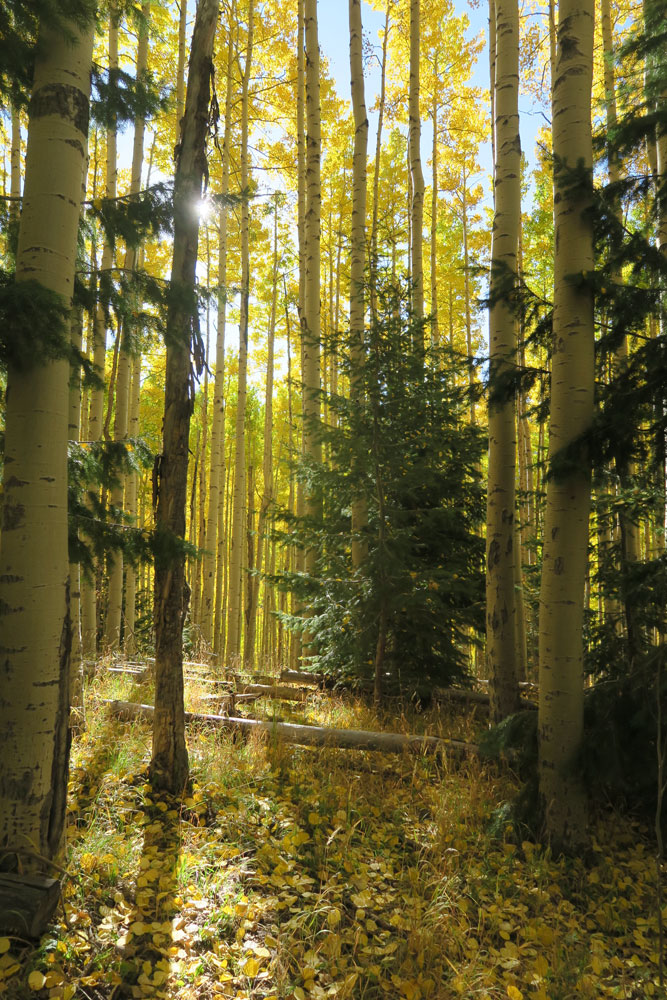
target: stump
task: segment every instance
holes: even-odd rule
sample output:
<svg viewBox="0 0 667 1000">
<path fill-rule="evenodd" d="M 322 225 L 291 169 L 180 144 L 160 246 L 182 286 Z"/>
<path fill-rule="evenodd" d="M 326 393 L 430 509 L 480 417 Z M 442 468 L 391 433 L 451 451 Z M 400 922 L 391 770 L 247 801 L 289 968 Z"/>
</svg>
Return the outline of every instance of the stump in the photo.
<svg viewBox="0 0 667 1000">
<path fill-rule="evenodd" d="M 37 875 L 19 875 L 11 873 L 0 873 L 0 933 L 27 938 L 38 938 L 44 933 L 50 922 L 60 898 L 60 884 L 58 880 Z"/>
</svg>

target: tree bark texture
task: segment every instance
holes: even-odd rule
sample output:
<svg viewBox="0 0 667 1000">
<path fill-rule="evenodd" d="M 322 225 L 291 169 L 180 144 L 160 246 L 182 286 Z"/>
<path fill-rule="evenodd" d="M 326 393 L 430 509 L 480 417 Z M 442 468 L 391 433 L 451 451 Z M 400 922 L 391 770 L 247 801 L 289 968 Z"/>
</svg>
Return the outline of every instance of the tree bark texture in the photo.
<svg viewBox="0 0 667 1000">
<path fill-rule="evenodd" d="M 200 351 L 195 286 L 199 223 L 197 210 L 207 170 L 206 154 L 213 48 L 219 5 L 218 0 L 200 0 L 196 14 L 188 73 L 188 83 L 181 142 L 177 152 L 174 194 L 174 244 L 166 335 L 167 347 L 163 439 L 156 516 L 157 534 L 165 548 L 155 555 L 155 620 L 156 654 L 155 705 L 151 774 L 154 783 L 174 793 L 181 791 L 188 779 L 188 758 L 184 732 L 182 648 L 183 626 L 187 608 L 184 553 L 180 547 L 184 538 L 187 482 L 189 426 L 194 403 L 192 360 L 193 347 Z"/>
<path fill-rule="evenodd" d="M 0 847 L 19 852 L 27 848 L 47 859 L 59 857 L 63 848 L 69 748 L 69 669 L 71 636 L 68 585 L 67 471 L 69 363 L 64 359 L 39 364 L 27 371 L 8 366 L 0 564 L 0 672 L 2 679 L 0 716 Z M 71 303 L 87 139 L 93 27 L 83 30 L 71 25 L 72 40 L 45 29 L 36 66 L 30 106 L 23 209 L 20 224 L 15 281 L 32 280 L 57 293 L 65 304 Z"/>
<path fill-rule="evenodd" d="M 240 178 L 243 197 L 241 209 L 241 299 L 240 308 L 237 406 L 235 436 L 235 469 L 232 510 L 231 549 L 229 561 L 229 582 L 227 604 L 227 634 L 225 660 L 232 664 L 241 656 L 241 616 L 243 596 L 243 556 L 245 485 L 245 435 L 250 287 L 249 209 L 248 192 L 249 175 L 248 164 L 248 142 L 249 84 L 252 59 L 253 37 L 254 0 L 250 0 L 248 8 L 248 29 L 242 85 L 242 119 L 241 123 Z"/>
<path fill-rule="evenodd" d="M 366 235 L 367 171 L 368 120 L 366 110 L 362 52 L 362 29 L 361 0 L 349 0 L 350 63 L 351 79 L 351 91 L 355 130 L 354 135 L 353 180 L 350 257 L 350 314 L 351 360 L 350 391 L 352 400 L 358 408 L 364 405 L 363 372 L 365 362 L 364 349 Z M 360 568 L 366 557 L 368 548 L 363 536 L 368 519 L 367 503 L 364 496 L 355 496 L 351 506 L 351 552 L 353 569 Z M 354 477 L 357 482 L 361 479 L 362 473 L 358 468 Z"/>
<path fill-rule="evenodd" d="M 420 71 L 420 0 L 410 0 L 410 52 L 409 77 L 409 167 L 412 189 L 412 195 L 410 215 L 412 236 L 411 243 L 411 274 L 413 289 L 412 307 L 415 318 L 421 321 L 424 311 L 423 244 L 424 179 L 421 161 Z M 423 343 L 423 330 L 420 335 Z"/>
<path fill-rule="evenodd" d="M 495 0 L 496 23 L 495 28 L 496 48 L 494 97 L 495 119 L 494 209 L 489 316 L 490 378 L 492 393 L 495 380 L 507 374 L 516 363 L 516 314 L 512 298 L 516 283 L 520 217 L 520 147 L 518 101 L 519 77 L 519 16 L 517 0 Z M 490 685 L 492 722 L 497 723 L 518 708 L 514 535 L 516 454 L 515 403 L 513 398 L 489 404 L 489 443 L 486 533 L 486 654 Z"/>
<path fill-rule="evenodd" d="M 593 293 L 584 280 L 594 267 L 592 221 L 589 213 L 592 195 L 591 93 L 594 25 L 594 0 L 560 0 L 555 74 L 552 91 L 555 203 L 554 307 L 551 409 L 549 429 L 549 462 L 591 425 L 594 400 L 594 342 Z M 575 763 L 583 732 L 583 599 L 587 569 L 588 527 L 590 504 L 590 464 L 585 457 L 550 477 L 547 487 L 540 603 L 539 669 L 540 673 L 539 726 L 539 786 L 547 837 L 555 846 L 572 849 L 585 839 L 586 812 L 584 795 Z M 572 183 L 571 170 L 581 171 L 582 164 L 586 171 L 585 179 Z"/>
</svg>

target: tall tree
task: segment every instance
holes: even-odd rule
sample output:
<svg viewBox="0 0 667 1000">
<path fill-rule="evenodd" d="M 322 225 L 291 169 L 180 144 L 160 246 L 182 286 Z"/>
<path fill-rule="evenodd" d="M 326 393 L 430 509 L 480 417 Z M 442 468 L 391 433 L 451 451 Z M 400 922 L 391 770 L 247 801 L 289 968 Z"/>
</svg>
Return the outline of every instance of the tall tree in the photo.
<svg viewBox="0 0 667 1000">
<path fill-rule="evenodd" d="M 69 363 L 65 357 L 39 357 L 40 338 L 49 338 L 46 324 L 28 355 L 25 345 L 36 335 L 26 324 L 26 305 L 36 295 L 60 317 L 62 340 L 70 333 L 63 315 L 71 303 L 87 138 L 93 25 L 68 24 L 68 37 L 52 28 L 42 27 L 30 104 L 24 192 L 17 257 L 15 326 L 16 360 L 8 365 L 5 419 L 5 442 L 0 559 L 0 664 L 4 687 L 0 703 L 0 844 L 14 853 L 33 852 L 26 865 L 35 866 L 35 854 L 46 859 L 58 858 L 63 848 L 69 748 L 68 734 L 70 631 L 68 580 L 67 465 Z"/>
<path fill-rule="evenodd" d="M 248 339 L 250 294 L 249 195 L 248 140 L 249 118 L 249 87 L 252 58 L 254 27 L 254 0 L 249 0 L 246 50 L 242 81 L 242 106 L 240 168 L 240 181 L 242 194 L 241 215 L 241 302 L 239 328 L 239 351 L 237 405 L 235 437 L 235 455 L 231 545 L 229 573 L 226 656 L 227 661 L 238 659 L 241 653 L 241 625 L 244 519 L 245 487 L 245 431 L 247 388 Z"/>
<path fill-rule="evenodd" d="M 486 533 L 487 556 L 486 575 L 486 645 L 492 720 L 498 722 L 518 708 L 514 563 L 515 471 L 516 467 L 515 400 L 506 398 L 498 384 L 515 363 L 516 343 L 516 315 L 512 299 L 516 282 L 520 216 L 520 167 L 521 157 L 518 104 L 519 76 L 519 13 L 517 0 L 495 0 L 495 9 L 494 142 L 494 216 L 492 242 L 489 324 L 490 369 L 489 452 Z"/>
<path fill-rule="evenodd" d="M 360 0 L 349 0 L 350 63 L 352 100 L 354 119 L 354 144 L 350 271 L 351 396 L 359 406 L 363 405 L 364 326 L 365 316 L 366 205 L 367 197 L 367 169 L 368 121 L 366 110 L 362 55 L 362 21 Z M 367 505 L 363 496 L 357 496 L 352 499 L 351 516 L 352 542 L 352 567 L 360 567 L 368 551 L 362 535 L 367 522 Z"/>
<path fill-rule="evenodd" d="M 312 461 L 318 462 L 321 457 L 321 445 L 318 427 L 320 415 L 320 271 L 321 213 L 321 136 L 320 71 L 317 0 L 305 0 L 306 106 L 306 180 L 304 314 L 302 318 L 303 363 L 304 451 Z M 314 494 L 310 490 L 306 500 L 306 514 L 317 515 L 319 508 Z M 316 553 L 310 549 L 306 554 L 306 572 L 313 572 Z"/>
<path fill-rule="evenodd" d="M 410 50 L 409 73 L 409 159 L 412 194 L 410 219 L 411 223 L 411 275 L 413 286 L 412 306 L 415 317 L 419 320 L 423 319 L 424 301 L 423 257 L 423 215 L 425 186 L 421 161 L 420 71 L 420 0 L 410 0 Z M 417 326 L 417 336 L 423 338 L 423 334 Z"/>
<path fill-rule="evenodd" d="M 583 732 L 583 601 L 587 564 L 590 499 L 590 461 L 583 455 L 562 455 L 592 424 L 594 399 L 594 336 L 593 293 L 586 277 L 593 269 L 591 98 L 594 27 L 594 0 L 559 0 L 556 63 L 552 89 L 552 104 L 555 204 L 554 302 L 549 455 L 551 473 L 547 486 L 540 602 L 539 667 L 540 679 L 539 716 L 539 788 L 548 838 L 557 846 L 571 848 L 584 841 L 586 830 L 585 796 L 574 764 Z"/>
<path fill-rule="evenodd" d="M 190 53 L 185 109 L 176 157 L 174 188 L 174 244 L 166 332 L 165 400 L 162 453 L 159 459 L 159 484 L 156 513 L 156 528 L 159 545 L 155 560 L 155 620 L 156 656 L 155 703 L 151 773 L 153 783 L 174 793 L 181 791 L 188 779 L 189 769 L 184 730 L 183 679 L 183 626 L 187 609 L 184 550 L 189 428 L 194 403 L 192 362 L 202 363 L 195 287 L 199 226 L 198 207 L 208 173 L 206 154 L 215 32 L 220 0 L 200 0 L 197 9 Z"/>
</svg>

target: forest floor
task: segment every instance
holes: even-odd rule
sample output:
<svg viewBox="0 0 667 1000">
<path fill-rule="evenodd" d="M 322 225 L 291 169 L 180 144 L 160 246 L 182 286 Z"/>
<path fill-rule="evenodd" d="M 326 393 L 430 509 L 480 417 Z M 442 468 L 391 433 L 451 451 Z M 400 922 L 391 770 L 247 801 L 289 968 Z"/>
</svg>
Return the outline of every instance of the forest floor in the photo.
<svg viewBox="0 0 667 1000">
<path fill-rule="evenodd" d="M 462 762 L 419 755 L 292 747 L 259 737 L 243 740 L 230 733 L 189 727 L 188 738 L 193 786 L 182 799 L 154 795 L 147 781 L 151 728 L 114 721 L 97 696 L 150 701 L 150 689 L 132 687 L 129 678 L 101 676 L 88 689 L 88 730 L 76 739 L 72 757 L 67 868 L 62 909 L 37 948 L 17 939 L 0 938 L 0 996 L 100 1000 L 148 997 L 211 998 L 396 1000 L 630 998 L 663 996 L 659 986 L 655 846 L 641 824 L 610 812 L 595 818 L 589 857 L 555 861 L 541 845 L 490 834 L 492 812 L 516 792 L 516 781 L 507 770 L 472 759 Z M 414 712 L 381 720 L 360 700 L 315 691 L 306 704 L 278 711 L 292 720 L 354 728 L 418 731 L 473 740 L 485 723 L 479 710 Z"/>
</svg>

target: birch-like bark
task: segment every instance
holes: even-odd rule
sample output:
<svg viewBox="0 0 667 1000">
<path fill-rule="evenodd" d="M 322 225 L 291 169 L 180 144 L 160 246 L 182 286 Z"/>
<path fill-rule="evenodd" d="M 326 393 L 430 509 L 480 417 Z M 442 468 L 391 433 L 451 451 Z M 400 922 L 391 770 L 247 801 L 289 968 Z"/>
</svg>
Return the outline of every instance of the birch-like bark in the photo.
<svg viewBox="0 0 667 1000">
<path fill-rule="evenodd" d="M 243 565 L 243 556 L 245 484 L 245 433 L 250 277 L 249 223 L 249 203 L 247 198 L 249 178 L 248 151 L 248 123 L 250 71 L 252 58 L 254 23 L 254 0 L 248 0 L 248 26 L 245 61 L 242 82 L 242 105 L 240 171 L 241 190 L 244 195 L 241 208 L 241 301 L 239 331 L 239 351 L 237 405 L 235 436 L 235 451 L 234 480 L 227 616 L 226 661 L 231 664 L 239 659 L 241 652 L 241 618 L 243 591 L 242 579 Z"/>
<path fill-rule="evenodd" d="M 302 321 L 303 357 L 303 399 L 304 417 L 303 440 L 304 452 L 313 463 L 321 462 L 321 443 L 319 431 L 320 410 L 320 264 L 321 220 L 321 191 L 320 174 L 321 140 L 320 84 L 317 0 L 305 0 L 306 84 L 306 173 L 305 258 L 305 314 Z M 311 491 L 305 495 L 305 513 L 311 517 L 318 517 L 320 510 L 318 500 Z M 306 573 L 314 574 L 317 553 L 311 548 L 305 552 L 304 567 Z"/>
<path fill-rule="evenodd" d="M 385 12 L 385 18 L 382 49 L 380 91 L 378 106 L 378 122 L 376 136 L 376 142 L 373 179 L 373 204 L 370 245 L 371 249 L 370 258 L 370 309 L 372 318 L 377 314 L 378 244 L 378 211 L 380 167 L 382 136 L 386 97 L 386 73 L 388 41 L 390 28 L 390 13 L 393 0 L 387 0 Z"/>
<path fill-rule="evenodd" d="M 256 575 L 250 578 L 251 591 L 246 635 L 244 647 L 244 659 L 246 664 L 252 664 L 255 650 L 255 629 L 260 583 L 267 516 L 273 500 L 273 397 L 274 375 L 274 354 L 278 291 L 278 200 L 276 196 L 274 207 L 274 218 L 271 309 L 267 334 L 267 363 L 265 393 L 263 448 L 263 489 L 258 518 L 256 535 L 257 541 L 255 567 Z"/>
<path fill-rule="evenodd" d="M 355 129 L 354 141 L 352 208 L 350 246 L 350 360 L 351 364 L 350 383 L 350 396 L 356 409 L 364 406 L 364 378 L 365 350 L 364 346 L 366 229 L 368 120 L 366 110 L 362 54 L 362 21 L 360 0 L 349 0 L 350 63 L 352 103 Z M 354 496 L 351 505 L 351 553 L 353 570 L 360 568 L 367 556 L 368 546 L 363 534 L 368 522 L 368 508 L 365 496 Z M 362 479 L 362 469 L 352 469 L 355 483 Z"/>
<path fill-rule="evenodd" d="M 492 237 L 489 324 L 490 373 L 491 392 L 516 362 L 516 318 L 512 297 L 516 283 L 520 209 L 520 150 L 518 100 L 519 13 L 517 0 L 496 0 L 495 146 L 497 159 L 494 168 L 494 220 Z M 516 462 L 515 405 L 513 398 L 489 405 L 489 452 L 486 533 L 487 556 L 486 575 L 486 652 L 490 691 L 491 722 L 497 723 L 518 709 L 519 695 L 517 672 L 515 580 L 515 484 Z"/>
<path fill-rule="evenodd" d="M 193 407 L 192 384 L 192 334 L 193 312 L 196 308 L 195 289 L 199 221 L 195 206 L 200 202 L 207 172 L 206 154 L 213 47 L 220 0 L 200 0 L 196 13 L 188 72 L 188 83 L 181 141 L 176 159 L 174 189 L 174 236 L 171 281 L 172 293 L 168 311 L 166 338 L 165 406 L 156 517 L 157 536 L 164 544 L 155 557 L 155 706 L 151 770 L 152 783 L 173 793 L 181 792 L 188 779 L 189 768 L 184 729 L 183 679 L 183 626 L 187 611 L 184 554 L 177 543 L 185 539 L 189 425 Z"/>
<path fill-rule="evenodd" d="M 549 461 L 591 426 L 594 402 L 594 339 L 593 292 L 583 279 L 594 268 L 591 207 L 592 181 L 591 96 L 594 28 L 594 0 L 560 0 L 556 64 L 552 93 L 555 206 L 554 300 L 551 410 L 549 428 Z M 583 607 L 589 531 L 590 491 L 590 465 L 584 459 L 580 467 L 565 470 L 547 482 L 541 588 L 539 654 L 540 680 L 538 737 L 539 747 L 539 788 L 547 836 L 556 847 L 572 848 L 584 841 L 586 833 L 586 803 L 575 762 L 583 732 Z M 588 180 L 571 183 L 570 172 L 584 167 Z"/>
<path fill-rule="evenodd" d="M 202 602 L 201 619 L 202 637 L 215 651 L 219 652 L 220 608 L 217 595 L 222 596 L 222 568 L 220 564 L 218 581 L 218 539 L 222 534 L 224 513 L 222 504 L 224 480 L 225 376 L 225 361 L 227 253 L 227 230 L 228 210 L 224 202 L 229 190 L 229 145 L 230 141 L 234 43 L 234 34 L 231 26 L 235 16 L 235 3 L 232 4 L 227 49 L 227 73 L 222 161 L 221 193 L 223 202 L 220 208 L 218 231 L 218 282 L 217 307 L 216 359 L 213 400 L 207 518 L 202 573 Z"/>
<path fill-rule="evenodd" d="M 420 322 L 424 314 L 423 237 L 424 180 L 421 162 L 420 72 L 420 0 L 410 0 L 410 52 L 409 75 L 409 165 L 412 191 L 410 216 L 411 224 L 411 276 L 413 289 L 412 308 L 415 319 Z M 423 345 L 423 331 L 420 326 L 417 333 L 419 347 Z"/>
<path fill-rule="evenodd" d="M 28 371 L 8 365 L 7 379 L 0 557 L 0 667 L 3 677 L 0 710 L 0 845 L 19 856 L 22 870 L 38 867 L 37 858 L 59 859 L 63 851 L 69 750 L 68 730 L 71 633 L 68 584 L 67 463 L 69 366 L 66 359 L 37 361 Z M 93 26 L 83 29 L 71 23 L 68 38 L 45 27 L 41 32 L 30 105 L 23 208 L 20 220 L 15 282 L 35 281 L 58 295 L 66 306 L 71 304 L 87 139 Z"/>
<path fill-rule="evenodd" d="M 12 106 L 11 113 L 11 139 L 10 162 L 10 190 L 9 217 L 12 224 L 18 224 L 20 214 L 21 176 L 21 134 L 20 115 L 18 109 Z"/>
</svg>

